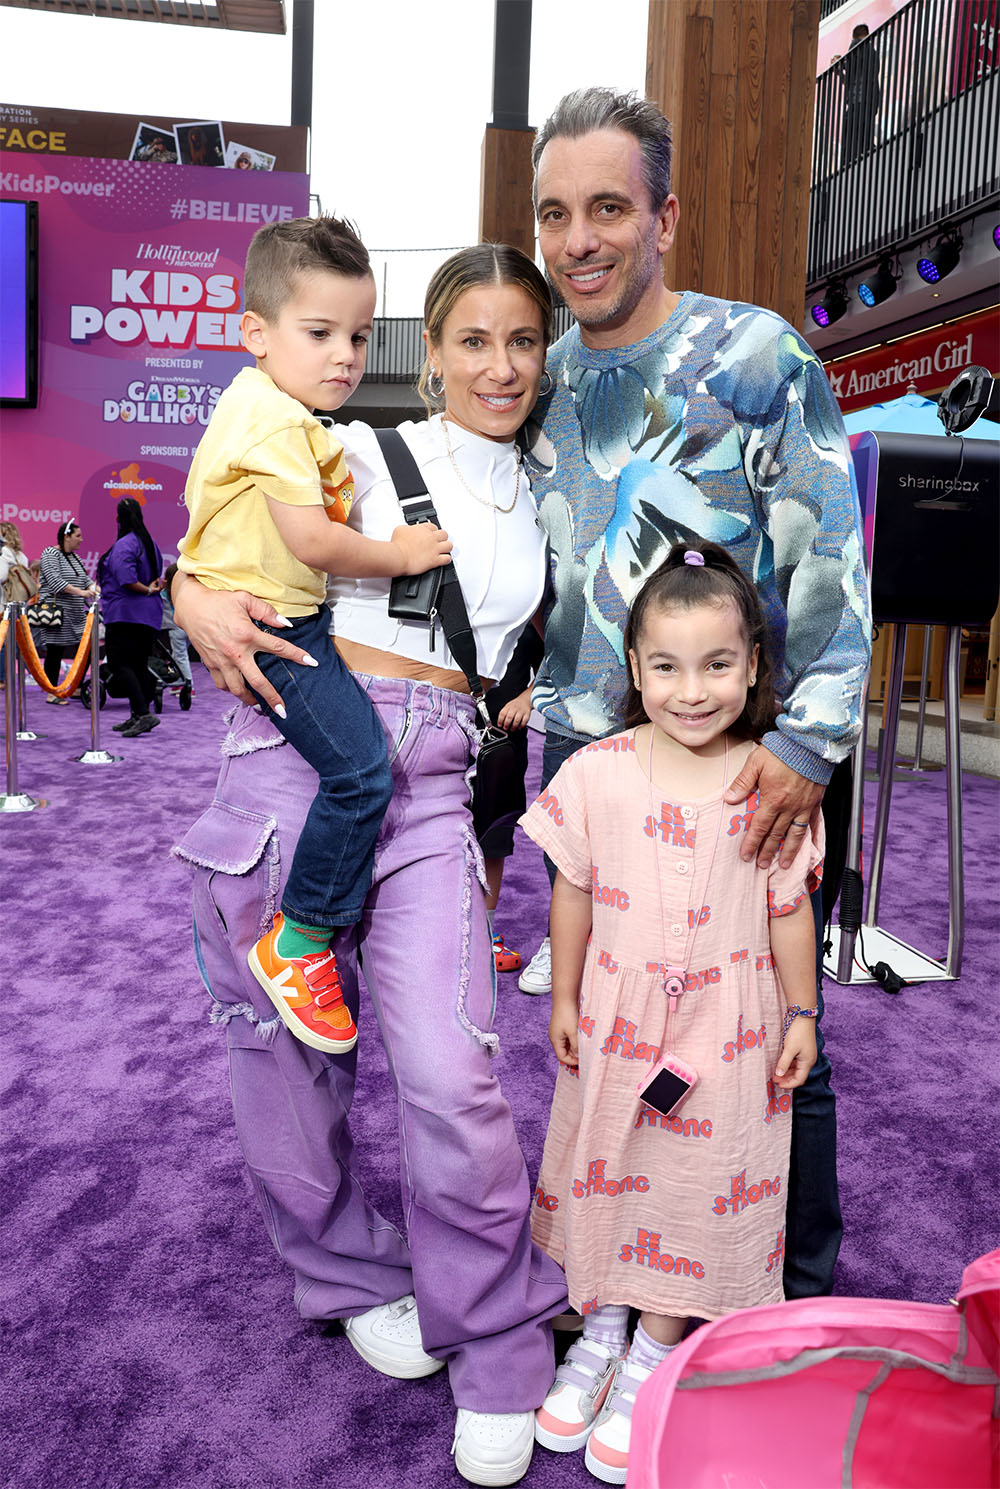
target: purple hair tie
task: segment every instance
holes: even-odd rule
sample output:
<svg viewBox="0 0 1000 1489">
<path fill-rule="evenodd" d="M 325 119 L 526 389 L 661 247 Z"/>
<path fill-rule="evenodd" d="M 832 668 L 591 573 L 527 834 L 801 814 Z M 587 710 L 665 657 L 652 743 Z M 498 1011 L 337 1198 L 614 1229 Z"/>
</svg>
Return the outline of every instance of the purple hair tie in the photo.
<svg viewBox="0 0 1000 1489">
<path fill-rule="evenodd" d="M 705 561 L 704 556 L 699 552 L 692 550 L 686 550 L 684 556 L 684 563 L 688 565 L 697 566 L 705 566 Z"/>
</svg>

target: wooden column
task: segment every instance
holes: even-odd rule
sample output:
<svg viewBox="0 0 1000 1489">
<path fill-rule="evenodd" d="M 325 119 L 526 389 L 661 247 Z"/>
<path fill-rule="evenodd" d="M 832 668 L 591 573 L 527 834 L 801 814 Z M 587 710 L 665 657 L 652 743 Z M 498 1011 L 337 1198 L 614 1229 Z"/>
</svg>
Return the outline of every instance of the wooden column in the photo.
<svg viewBox="0 0 1000 1489">
<path fill-rule="evenodd" d="M 534 130 L 503 128 L 491 124 L 486 127 L 482 149 L 479 231 L 480 241 L 504 242 L 520 248 L 530 258 L 534 259 L 535 229 L 531 198 L 532 177 L 531 150 L 534 138 Z"/>
<path fill-rule="evenodd" d="M 657 102 L 672 123 L 674 144 L 673 188 L 681 203 L 676 242 L 665 264 L 665 279 L 673 290 L 689 289 L 773 308 L 797 328 L 803 319 L 813 119 L 820 0 L 649 0 L 646 94 Z"/>
</svg>

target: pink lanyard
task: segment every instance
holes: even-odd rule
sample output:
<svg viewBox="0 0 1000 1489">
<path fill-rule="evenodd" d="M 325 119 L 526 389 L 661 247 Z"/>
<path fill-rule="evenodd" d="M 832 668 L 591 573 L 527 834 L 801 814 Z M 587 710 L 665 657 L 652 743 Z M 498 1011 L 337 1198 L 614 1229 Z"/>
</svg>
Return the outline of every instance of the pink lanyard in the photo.
<svg viewBox="0 0 1000 1489">
<path fill-rule="evenodd" d="M 696 918 L 685 945 L 685 952 L 682 965 L 672 964 L 666 965 L 664 971 L 663 990 L 667 996 L 668 1003 L 661 1054 L 669 1048 L 668 1034 L 671 1017 L 677 999 L 685 992 L 687 972 L 699 926 Z M 662 882 L 654 832 L 653 843 L 661 921 L 661 931 L 664 943 L 666 923 L 662 890 Z M 726 808 L 723 801 L 719 809 L 716 833 L 709 861 L 706 886 L 710 883 L 714 860 L 721 835 L 721 827 Z M 653 791 L 652 766 L 655 725 L 651 725 L 648 760 L 648 771 L 650 815 L 653 821 Z M 725 745 L 723 790 L 728 781 L 729 742 L 727 733 L 724 737 Z"/>
</svg>

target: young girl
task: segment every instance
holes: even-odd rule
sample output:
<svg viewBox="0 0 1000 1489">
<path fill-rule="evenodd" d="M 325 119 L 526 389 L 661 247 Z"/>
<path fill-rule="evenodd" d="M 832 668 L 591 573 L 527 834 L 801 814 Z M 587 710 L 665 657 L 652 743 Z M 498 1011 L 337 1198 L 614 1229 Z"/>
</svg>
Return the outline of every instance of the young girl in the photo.
<svg viewBox="0 0 1000 1489">
<path fill-rule="evenodd" d="M 764 648 L 764 622 L 755 590 L 723 548 L 702 542 L 677 545 L 637 595 L 625 632 L 629 678 L 623 733 L 588 745 L 570 758 L 525 815 L 522 825 L 559 868 L 552 899 L 553 1007 L 549 1035 L 560 1064 L 533 1215 L 534 1238 L 565 1267 L 570 1301 L 584 1316 L 583 1338 L 572 1346 L 536 1419 L 536 1439 L 555 1452 L 586 1448 L 586 1467 L 605 1483 L 625 1483 L 632 1403 L 638 1386 L 681 1339 L 689 1318 L 714 1319 L 732 1310 L 780 1301 L 792 1089 L 802 1084 L 815 1059 L 815 933 L 809 895 L 822 860 L 806 823 L 794 862 L 788 870 L 742 862 L 738 850 L 757 803 L 753 797 L 740 809 L 724 804 L 723 793 L 774 716 L 774 683 Z M 668 1051 L 694 1080 L 652 1106 L 638 1094 Z M 629 1307 L 642 1315 L 626 1358 Z"/>
</svg>

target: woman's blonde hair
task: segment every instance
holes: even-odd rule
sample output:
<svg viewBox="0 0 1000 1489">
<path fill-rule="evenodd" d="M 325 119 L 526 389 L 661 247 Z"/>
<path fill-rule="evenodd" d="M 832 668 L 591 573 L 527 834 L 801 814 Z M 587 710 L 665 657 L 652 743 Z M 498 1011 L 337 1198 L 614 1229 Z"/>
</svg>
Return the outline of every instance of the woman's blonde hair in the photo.
<svg viewBox="0 0 1000 1489">
<path fill-rule="evenodd" d="M 462 295 L 470 289 L 488 284 L 515 285 L 523 289 L 537 305 L 541 314 L 544 341 L 546 348 L 552 339 L 553 309 L 551 293 L 544 277 L 532 260 L 516 247 L 501 243 L 482 243 L 459 251 L 439 266 L 429 282 L 425 297 L 424 322 L 429 342 L 435 346 L 440 345 L 445 321 Z M 417 382 L 417 391 L 430 415 L 439 412 L 444 405 L 444 397 L 433 393 L 429 386 L 431 363 L 426 355 Z"/>
<path fill-rule="evenodd" d="M 19 530 L 13 522 L 3 521 L 0 525 L 0 543 L 11 548 L 15 552 L 23 552 L 23 545 Z"/>
</svg>

